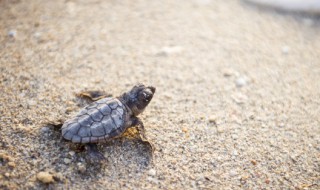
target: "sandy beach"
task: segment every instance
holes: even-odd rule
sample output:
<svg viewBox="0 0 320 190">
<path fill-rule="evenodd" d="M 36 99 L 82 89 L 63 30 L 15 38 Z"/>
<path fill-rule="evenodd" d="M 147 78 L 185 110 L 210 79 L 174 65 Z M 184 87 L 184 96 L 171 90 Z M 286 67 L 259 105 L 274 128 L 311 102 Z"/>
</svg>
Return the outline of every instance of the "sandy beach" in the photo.
<svg viewBox="0 0 320 190">
<path fill-rule="evenodd" d="M 205 189 L 320 189 L 320 16 L 277 11 L 236 0 L 145 1 L 83 0 L 48 1 L 34 0 L 0 0 L 0 137 L 0 189 Z M 100 151 L 107 157 L 104 163 L 89 163 L 86 158 L 86 152 L 82 147 L 63 140 L 59 128 L 47 124 L 62 122 L 76 114 L 84 104 L 75 95 L 86 90 L 101 90 L 115 97 L 127 91 L 139 82 L 155 86 L 157 90 L 151 103 L 140 117 L 144 123 L 147 137 L 155 148 L 154 154 L 139 139 L 126 136 L 99 145 Z"/>
</svg>

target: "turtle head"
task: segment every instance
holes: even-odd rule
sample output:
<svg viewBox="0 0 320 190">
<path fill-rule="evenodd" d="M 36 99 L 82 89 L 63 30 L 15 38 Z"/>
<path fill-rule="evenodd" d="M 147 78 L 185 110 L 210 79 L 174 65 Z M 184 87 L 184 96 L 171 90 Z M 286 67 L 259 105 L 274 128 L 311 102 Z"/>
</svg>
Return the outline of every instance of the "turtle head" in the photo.
<svg viewBox="0 0 320 190">
<path fill-rule="evenodd" d="M 139 85 L 135 85 L 129 92 L 125 93 L 122 95 L 122 99 L 126 105 L 130 108 L 134 115 L 136 116 L 143 112 L 144 110 L 150 102 L 151 101 L 156 90 L 156 88 L 151 86 L 146 87 L 146 86 L 142 84 L 137 84 Z"/>
</svg>

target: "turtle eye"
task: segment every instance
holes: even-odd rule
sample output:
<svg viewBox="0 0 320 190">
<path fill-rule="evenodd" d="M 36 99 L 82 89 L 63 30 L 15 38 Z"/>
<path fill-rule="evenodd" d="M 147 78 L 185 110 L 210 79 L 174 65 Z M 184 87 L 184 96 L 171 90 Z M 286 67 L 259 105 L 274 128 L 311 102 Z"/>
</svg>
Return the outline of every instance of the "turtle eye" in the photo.
<svg viewBox="0 0 320 190">
<path fill-rule="evenodd" d="M 143 94 L 144 98 L 147 98 L 147 95 L 144 91 Z"/>
<path fill-rule="evenodd" d="M 143 92 L 144 99 L 143 97 L 144 102 L 148 102 L 149 100 L 149 95 L 147 93 Z"/>
<path fill-rule="evenodd" d="M 140 94 L 139 92 L 138 99 L 141 101 L 146 102 L 148 98 L 148 96 L 146 92 L 141 92 Z"/>
</svg>

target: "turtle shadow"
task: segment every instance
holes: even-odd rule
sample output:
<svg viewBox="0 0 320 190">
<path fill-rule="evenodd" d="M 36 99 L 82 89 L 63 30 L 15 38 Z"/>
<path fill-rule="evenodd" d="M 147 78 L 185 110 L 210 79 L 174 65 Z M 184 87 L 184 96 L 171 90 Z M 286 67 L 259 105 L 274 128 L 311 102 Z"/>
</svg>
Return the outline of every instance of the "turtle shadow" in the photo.
<svg viewBox="0 0 320 190">
<path fill-rule="evenodd" d="M 56 182 L 54 187 L 65 187 L 66 182 L 70 184 L 75 183 L 80 180 L 90 181 L 90 183 L 100 183 L 103 181 L 113 182 L 117 183 L 117 181 L 125 176 L 134 176 L 138 173 L 144 173 L 150 166 L 152 162 L 152 152 L 148 146 L 144 144 L 138 139 L 132 139 L 125 136 L 103 143 L 98 144 L 99 151 L 104 154 L 105 160 L 98 162 L 93 162 L 88 159 L 88 155 L 84 145 L 72 143 L 72 142 L 64 140 L 61 134 L 60 128 L 56 126 L 47 126 L 48 129 L 44 132 L 40 131 L 42 133 L 39 137 L 39 144 L 42 148 L 37 151 L 42 155 L 36 155 L 35 160 L 39 160 L 40 165 L 27 175 L 26 179 L 22 183 L 26 182 L 35 177 L 35 174 L 41 171 L 49 171 Z M 39 187 L 43 187 L 41 183 L 38 183 Z"/>
<path fill-rule="evenodd" d="M 94 161 L 91 161 L 87 154 L 86 150 L 82 150 L 81 152 L 78 152 L 75 159 L 77 164 L 74 164 L 73 174 L 77 177 L 84 180 L 98 181 L 105 180 L 117 181 L 122 176 L 128 176 L 133 175 L 137 173 L 143 173 L 149 168 L 152 163 L 152 153 L 149 147 L 143 144 L 138 140 L 129 140 L 124 137 L 122 138 L 116 139 L 106 143 L 100 143 L 98 146 L 100 152 L 104 154 L 105 158 L 106 159 L 98 162 Z M 71 144 L 69 148 L 75 150 L 76 146 Z"/>
<path fill-rule="evenodd" d="M 56 155 L 57 159 L 51 163 L 54 165 L 68 165 L 72 169 L 74 174 L 83 179 L 96 178 L 102 177 L 107 175 L 111 176 L 128 175 L 134 171 L 134 173 L 138 172 L 142 172 L 148 169 L 153 160 L 153 151 L 151 147 L 143 143 L 137 136 L 137 134 L 129 135 L 124 134 L 123 136 L 104 143 L 98 143 L 99 151 L 105 156 L 105 160 L 99 161 L 94 161 L 89 158 L 84 144 L 75 144 L 62 138 L 59 126 L 54 126 L 50 126 L 50 133 L 46 137 L 45 144 L 55 139 L 57 148 L 55 152 L 51 152 L 52 155 Z M 61 171 L 60 167 L 55 168 Z M 113 171 L 109 173 L 105 171 Z"/>
<path fill-rule="evenodd" d="M 108 141 L 104 143 L 98 143 L 99 151 L 106 156 L 106 161 L 113 161 L 109 158 L 114 158 L 118 157 L 119 159 L 128 160 L 136 160 L 138 165 L 139 164 L 147 166 L 152 162 L 153 154 L 153 148 L 151 143 L 146 143 L 141 140 L 138 133 L 136 129 L 128 129 L 121 137 Z M 47 127 L 51 128 L 52 132 L 51 134 L 47 136 L 47 140 L 55 140 L 60 139 L 58 145 L 62 149 L 65 151 L 72 151 L 78 154 L 79 158 L 79 161 L 85 161 L 93 164 L 98 165 L 104 161 L 97 162 L 93 161 L 87 156 L 87 152 L 84 144 L 76 144 L 66 140 L 61 136 L 61 129 L 62 123 L 57 125 L 47 125 Z M 130 163 L 132 162 L 124 162 L 124 164 Z"/>
</svg>

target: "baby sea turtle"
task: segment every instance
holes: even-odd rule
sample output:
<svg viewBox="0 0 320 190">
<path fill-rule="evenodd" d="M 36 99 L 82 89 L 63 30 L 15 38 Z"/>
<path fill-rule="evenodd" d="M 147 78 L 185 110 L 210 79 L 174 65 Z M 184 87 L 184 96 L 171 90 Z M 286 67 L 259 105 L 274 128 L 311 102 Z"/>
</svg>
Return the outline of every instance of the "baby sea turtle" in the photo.
<svg viewBox="0 0 320 190">
<path fill-rule="evenodd" d="M 68 120 L 62 125 L 62 134 L 64 138 L 73 142 L 85 144 L 90 158 L 100 160 L 104 159 L 103 154 L 98 151 L 96 143 L 101 142 L 105 142 L 122 135 L 128 128 L 136 126 L 140 135 L 142 141 L 147 141 L 144 130 L 144 126 L 141 120 L 137 116 L 142 113 L 153 97 L 156 89 L 151 86 L 147 87 L 142 84 L 138 84 L 129 91 L 116 98 L 107 97 L 92 103 L 81 110 L 75 117 Z"/>
</svg>

